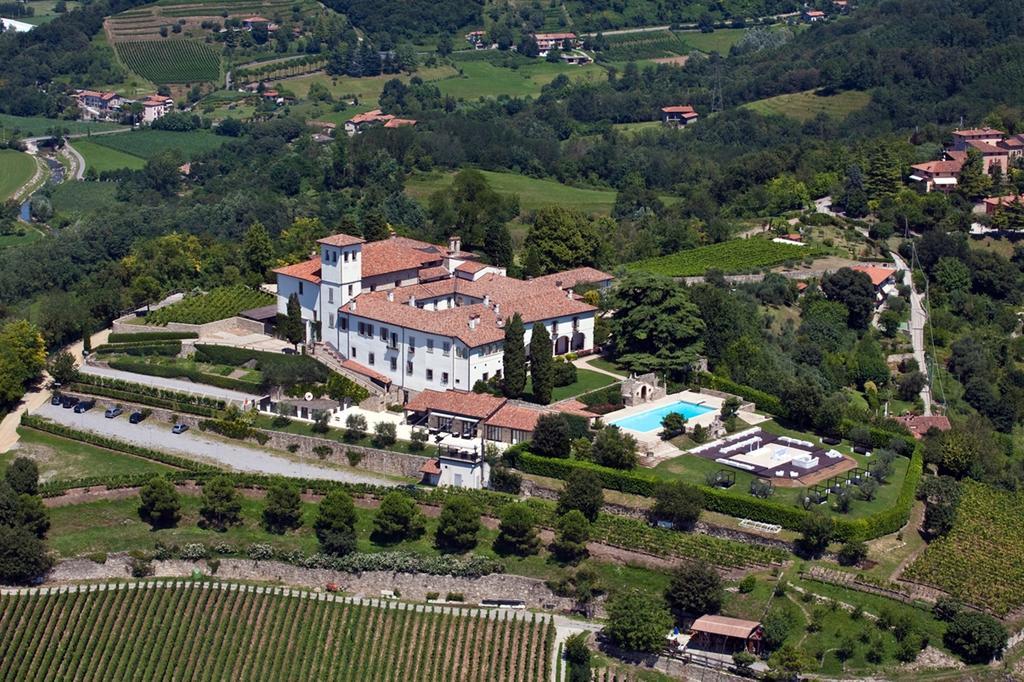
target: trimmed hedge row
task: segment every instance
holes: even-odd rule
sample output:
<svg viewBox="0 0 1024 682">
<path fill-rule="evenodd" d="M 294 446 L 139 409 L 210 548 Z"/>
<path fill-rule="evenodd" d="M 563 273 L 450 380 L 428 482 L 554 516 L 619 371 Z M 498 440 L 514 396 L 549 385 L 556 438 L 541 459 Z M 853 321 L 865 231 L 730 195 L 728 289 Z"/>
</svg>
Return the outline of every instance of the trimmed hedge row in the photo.
<svg viewBox="0 0 1024 682">
<path fill-rule="evenodd" d="M 26 414 L 22 414 L 21 425 L 50 433 L 59 436 L 83 442 L 108 449 L 122 452 L 185 470 L 192 473 L 213 472 L 220 471 L 217 467 L 197 462 L 187 458 L 162 452 L 93 433 L 68 427 L 42 418 Z"/>
<path fill-rule="evenodd" d="M 194 339 L 199 337 L 197 332 L 191 332 L 155 331 L 153 332 L 125 333 L 111 333 L 108 338 L 108 343 L 113 344 L 121 343 L 144 342 L 167 340 Z"/>
<path fill-rule="evenodd" d="M 156 398 L 176 403 L 191 405 L 218 410 L 226 408 L 226 400 L 201 395 L 185 393 L 168 389 L 130 382 L 120 379 L 80 372 L 75 383 L 112 389 L 135 395 Z"/>
<path fill-rule="evenodd" d="M 663 481 L 639 471 L 624 471 L 577 460 L 544 458 L 525 451 L 519 454 L 517 468 L 526 473 L 564 480 L 573 471 L 582 469 L 596 473 L 606 489 L 653 498 L 656 486 Z M 834 539 L 842 541 L 854 539 L 866 540 L 896 531 L 906 522 L 923 466 L 923 456 L 920 448 L 915 448 L 908 470 L 895 504 L 883 511 L 861 519 L 835 519 Z M 750 496 L 742 496 L 716 488 L 697 486 L 703 491 L 706 510 L 734 517 L 775 524 L 791 530 L 798 530 L 809 513 L 798 507 Z"/>
<path fill-rule="evenodd" d="M 210 431 L 229 438 L 240 440 L 245 440 L 252 438 L 257 441 L 260 445 L 265 445 L 270 439 L 270 435 L 260 430 L 239 422 L 222 419 L 208 419 L 199 421 L 198 426 L 201 431 Z"/>
<path fill-rule="evenodd" d="M 94 352 L 99 355 L 105 355 L 116 353 L 137 356 L 160 356 L 173 357 L 180 354 L 182 346 L 181 341 L 160 341 L 160 342 L 141 344 L 128 343 L 122 344 L 105 344 L 96 348 Z"/>
<path fill-rule="evenodd" d="M 781 417 L 785 417 L 789 414 L 782 402 L 778 397 L 718 375 L 703 372 L 701 376 L 705 386 L 712 389 L 734 394 L 755 403 L 758 409 Z"/>
<path fill-rule="evenodd" d="M 868 424 L 845 419 L 841 423 L 841 429 L 844 437 L 852 440 L 850 435 L 853 430 L 859 427 L 866 428 L 871 437 L 871 448 L 887 448 L 893 439 L 902 439 L 908 442 L 913 442 L 913 435 L 907 430 L 900 432 L 892 431 Z"/>
<path fill-rule="evenodd" d="M 159 365 L 121 359 L 114 359 L 108 363 L 111 368 L 134 373 L 167 378 L 185 378 L 197 383 L 206 384 L 220 388 L 254 394 L 263 394 L 260 386 L 254 383 L 217 375 L 209 374 L 185 367 L 168 365 Z"/>
<path fill-rule="evenodd" d="M 76 392 L 154 407 L 206 417 L 215 417 L 220 413 L 217 409 L 181 402 L 159 398 L 88 384 L 76 383 L 70 385 L 68 391 Z"/>
<path fill-rule="evenodd" d="M 241 366 L 248 362 L 255 361 L 259 370 L 263 373 L 265 385 L 289 386 L 300 383 L 322 383 L 327 381 L 330 375 L 329 368 L 310 356 L 302 355 L 287 355 L 280 353 L 253 350 L 227 346 L 196 344 L 196 359 L 207 363 Z"/>
</svg>

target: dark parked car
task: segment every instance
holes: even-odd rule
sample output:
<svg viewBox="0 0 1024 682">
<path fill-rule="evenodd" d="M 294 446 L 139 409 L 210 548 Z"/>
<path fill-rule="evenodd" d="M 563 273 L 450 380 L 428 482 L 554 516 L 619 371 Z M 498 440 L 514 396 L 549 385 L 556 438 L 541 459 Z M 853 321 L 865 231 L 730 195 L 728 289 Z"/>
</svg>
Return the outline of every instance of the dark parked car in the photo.
<svg viewBox="0 0 1024 682">
<path fill-rule="evenodd" d="M 117 405 L 113 407 L 109 407 L 105 412 L 105 417 L 109 419 L 115 418 L 123 413 L 123 409 Z"/>
<path fill-rule="evenodd" d="M 188 430 L 189 426 L 183 423 L 179 423 L 174 425 L 172 429 L 172 433 L 177 434 L 183 433 L 184 431 Z"/>
<path fill-rule="evenodd" d="M 135 424 L 139 423 L 144 420 L 145 417 L 141 411 L 135 411 L 130 415 L 129 420 L 130 424 Z"/>
<path fill-rule="evenodd" d="M 77 403 L 74 408 L 74 413 L 83 413 L 95 406 L 95 400 L 85 400 Z"/>
<path fill-rule="evenodd" d="M 61 400 L 61 404 L 64 409 L 75 407 L 79 403 L 79 399 L 77 397 L 69 396 L 62 396 Z"/>
<path fill-rule="evenodd" d="M 52 405 L 62 405 L 63 396 L 58 393 L 53 393 L 50 403 Z"/>
</svg>

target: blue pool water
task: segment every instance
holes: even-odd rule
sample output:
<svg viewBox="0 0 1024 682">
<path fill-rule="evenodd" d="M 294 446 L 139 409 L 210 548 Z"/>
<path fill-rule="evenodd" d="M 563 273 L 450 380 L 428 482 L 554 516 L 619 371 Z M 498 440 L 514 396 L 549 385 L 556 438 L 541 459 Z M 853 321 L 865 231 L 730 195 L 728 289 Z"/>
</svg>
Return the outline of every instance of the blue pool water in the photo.
<svg viewBox="0 0 1024 682">
<path fill-rule="evenodd" d="M 619 419 L 611 422 L 615 426 L 640 432 L 647 432 L 661 429 L 661 420 L 669 413 L 676 412 L 690 419 L 716 410 L 712 408 L 684 401 L 678 401 L 668 405 Z"/>
</svg>

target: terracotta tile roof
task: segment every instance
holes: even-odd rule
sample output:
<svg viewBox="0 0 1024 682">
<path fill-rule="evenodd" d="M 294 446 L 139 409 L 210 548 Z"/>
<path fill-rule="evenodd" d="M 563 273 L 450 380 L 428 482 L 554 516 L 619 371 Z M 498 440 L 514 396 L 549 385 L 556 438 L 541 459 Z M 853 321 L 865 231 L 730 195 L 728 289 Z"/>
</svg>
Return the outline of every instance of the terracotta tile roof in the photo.
<svg viewBox="0 0 1024 682">
<path fill-rule="evenodd" d="M 450 278 L 451 274 L 444 266 L 434 266 L 419 270 L 418 277 L 421 283 L 435 281 Z"/>
<path fill-rule="evenodd" d="M 431 411 L 476 418 L 482 420 L 487 419 L 505 405 L 507 399 L 487 394 L 480 394 L 456 390 L 438 391 L 428 389 L 419 393 L 404 406 L 406 410 L 416 412 L 426 412 Z"/>
<path fill-rule="evenodd" d="M 985 154 L 1005 154 L 1007 151 L 999 147 L 981 140 L 967 140 L 965 144 Z"/>
<path fill-rule="evenodd" d="M 392 383 L 391 379 L 387 376 L 376 371 L 351 359 L 342 360 L 342 366 L 349 370 L 383 384 L 388 385 Z"/>
<path fill-rule="evenodd" d="M 396 128 L 408 126 L 415 126 L 417 123 L 417 121 L 413 119 L 392 118 L 392 119 L 387 121 L 384 125 L 385 128 Z"/>
<path fill-rule="evenodd" d="M 665 113 L 696 114 L 696 113 L 693 107 L 689 105 L 676 105 L 672 106 L 661 107 L 661 111 Z"/>
<path fill-rule="evenodd" d="M 1004 206 L 1013 203 L 1019 203 L 1024 202 L 1024 194 L 1020 195 L 1006 195 L 998 197 L 991 197 L 983 199 L 983 203 L 987 205 L 987 206 L 996 207 Z"/>
<path fill-rule="evenodd" d="M 702 632 L 730 637 L 748 639 L 760 626 L 759 622 L 714 615 L 706 615 L 700 617 L 692 624 L 691 629 L 695 632 Z"/>
<path fill-rule="evenodd" d="M 364 244 L 362 251 L 362 278 L 371 277 L 408 270 L 416 270 L 441 264 L 446 251 L 439 246 L 402 237 L 393 237 L 388 239 Z"/>
<path fill-rule="evenodd" d="M 933 416 L 905 415 L 903 416 L 895 417 L 895 420 L 907 427 L 916 439 L 921 439 L 928 430 L 933 427 L 941 431 L 947 431 L 951 429 L 951 424 L 948 417 L 941 415 Z"/>
<path fill-rule="evenodd" d="M 528 432 L 533 432 L 536 427 L 537 421 L 543 412 L 539 410 L 506 403 L 485 421 L 486 425 L 512 429 Z"/>
<path fill-rule="evenodd" d="M 587 418 L 589 419 L 597 416 L 593 413 L 588 411 L 586 405 L 580 401 L 575 399 L 568 399 L 555 404 L 550 407 L 554 410 L 563 413 Z"/>
<path fill-rule="evenodd" d="M 895 269 L 886 267 L 857 265 L 851 268 L 852 270 L 864 273 L 868 275 L 872 283 L 875 287 L 879 286 L 896 273 Z"/>
<path fill-rule="evenodd" d="M 989 127 L 984 128 L 959 130 L 952 133 L 954 136 L 961 137 L 976 137 L 980 136 L 989 137 L 1001 137 L 1005 136 L 1005 132 Z"/>
<path fill-rule="evenodd" d="M 441 471 L 438 459 L 430 459 L 423 464 L 419 471 L 426 475 L 440 475 Z"/>
<path fill-rule="evenodd" d="M 340 247 L 346 247 L 364 243 L 366 242 L 362 238 L 340 233 L 317 240 L 317 243 Z"/>
<path fill-rule="evenodd" d="M 494 302 L 500 304 L 502 317 L 507 318 L 517 311 L 524 321 L 528 323 L 558 317 L 586 314 L 595 311 L 595 307 L 568 296 L 556 288 L 533 281 L 525 281 L 490 273 L 472 282 L 459 280 L 457 284 L 459 291 L 479 299 L 486 295 Z"/>
<path fill-rule="evenodd" d="M 910 168 L 934 175 L 945 174 L 958 174 L 962 169 L 965 161 L 955 160 L 941 160 L 912 165 Z"/>
<path fill-rule="evenodd" d="M 286 266 L 275 268 L 272 272 L 304 280 L 319 285 L 321 281 L 321 258 L 318 256 L 310 260 Z"/>
<path fill-rule="evenodd" d="M 472 348 L 500 341 L 504 338 L 504 331 L 498 324 L 498 319 L 492 310 L 480 304 L 460 306 L 443 310 L 426 310 L 398 302 L 398 297 L 393 301 L 388 301 L 386 295 L 429 284 L 406 287 L 382 292 L 364 293 L 356 297 L 354 309 L 351 301 L 340 309 L 346 313 L 387 324 L 399 326 L 424 332 L 458 339 Z M 445 280 L 431 284 L 446 284 Z"/>
<path fill-rule="evenodd" d="M 357 124 L 367 123 L 381 121 L 389 121 L 394 118 L 394 116 L 385 114 L 384 115 L 380 109 L 374 109 L 374 110 L 353 116 L 347 123 Z"/>
<path fill-rule="evenodd" d="M 821 11 L 817 10 L 811 10 L 806 12 L 806 15 L 812 17 L 821 17 L 825 16 L 825 13 Z"/>
<path fill-rule="evenodd" d="M 456 271 L 465 272 L 465 273 L 474 274 L 488 267 L 486 264 L 474 261 L 466 261 L 455 268 Z"/>
<path fill-rule="evenodd" d="M 532 282 L 538 283 L 551 284 L 562 289 L 568 289 L 579 283 L 597 283 L 610 281 L 614 279 L 612 275 L 590 267 L 581 267 L 556 273 L 533 278 Z"/>
<path fill-rule="evenodd" d="M 262 22 L 267 23 L 269 20 L 260 16 L 252 16 L 246 18 L 241 21 L 246 22 Z"/>
</svg>

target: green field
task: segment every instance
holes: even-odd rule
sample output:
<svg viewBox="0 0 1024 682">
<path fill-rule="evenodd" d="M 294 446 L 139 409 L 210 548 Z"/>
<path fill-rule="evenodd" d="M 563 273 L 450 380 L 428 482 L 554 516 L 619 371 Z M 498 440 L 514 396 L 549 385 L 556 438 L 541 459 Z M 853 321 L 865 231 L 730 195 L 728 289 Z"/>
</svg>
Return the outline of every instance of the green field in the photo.
<svg viewBox="0 0 1024 682">
<path fill-rule="evenodd" d="M 1021 523 L 1020 511 L 1024 502 L 1024 493 L 1007 493 L 966 479 L 957 512 L 955 525 L 948 535 L 933 542 L 905 572 L 905 578 L 933 585 L 968 603 L 1003 615 L 1024 605 L 1024 527 Z"/>
<path fill-rule="evenodd" d="M 58 0 L 30 0 L 25 3 L 35 11 L 32 17 L 15 17 L 16 20 L 35 25 L 40 25 L 48 22 L 62 15 L 53 11 Z M 67 0 L 65 9 L 69 12 L 80 7 L 81 3 L 74 0 Z"/>
<path fill-rule="evenodd" d="M 148 159 L 169 150 L 177 150 L 185 160 L 190 159 L 203 152 L 215 149 L 225 143 L 229 138 L 217 135 L 207 130 L 198 130 L 186 132 L 179 132 L 147 129 L 135 131 L 126 134 L 99 136 L 91 140 L 95 143 L 111 149 L 144 159 Z"/>
<path fill-rule="evenodd" d="M 602 62 L 625 62 L 684 55 L 690 50 L 680 39 L 679 34 L 666 30 L 611 35 L 606 37 L 609 48 L 598 53 Z"/>
<path fill-rule="evenodd" d="M 56 436 L 51 434 L 22 427 L 18 431 L 20 439 L 17 448 L 0 455 L 0 469 L 4 468 L 16 457 L 28 457 L 38 464 L 41 481 L 78 479 L 90 477 L 97 477 L 168 472 L 172 468 L 150 460 L 139 458 Z"/>
<path fill-rule="evenodd" d="M 34 176 L 37 166 L 35 158 L 25 153 L 10 149 L 0 149 L 0 199 L 5 201 L 18 193 Z"/>
<path fill-rule="evenodd" d="M 130 70 L 157 84 L 195 83 L 217 81 L 220 73 L 220 55 L 204 44 L 189 40 L 179 40 L 123 42 L 116 43 L 116 50 L 119 58 Z"/>
<path fill-rule="evenodd" d="M 655 274 L 678 277 L 702 276 L 713 268 L 728 274 L 752 272 L 817 255 L 819 251 L 812 247 L 801 247 L 777 243 L 764 239 L 751 238 L 734 240 L 683 251 L 668 255 L 631 263 L 626 266 L 633 270 L 641 270 Z"/>
<path fill-rule="evenodd" d="M 136 170 L 142 168 L 145 164 L 145 160 L 139 157 L 121 152 L 88 139 L 78 139 L 71 144 L 85 159 L 87 169 L 91 168 L 98 172 L 127 168 Z"/>
<path fill-rule="evenodd" d="M 43 237 L 43 235 L 38 229 L 32 226 L 21 223 L 15 227 L 19 227 L 24 230 L 24 234 L 6 234 L 0 235 L 0 249 L 11 247 L 20 246 L 34 242 Z"/>
<path fill-rule="evenodd" d="M 66 181 L 54 187 L 50 193 L 51 202 L 55 211 L 67 214 L 84 214 L 116 203 L 117 184 L 113 183 L 82 181 Z"/>
<path fill-rule="evenodd" d="M 483 97 L 495 97 L 501 95 L 515 97 L 538 96 L 543 86 L 551 82 L 560 74 L 564 74 L 575 80 L 602 81 L 606 79 L 606 72 L 600 67 L 592 64 L 583 67 L 561 64 L 552 64 L 542 60 L 534 60 L 515 69 L 499 66 L 483 60 L 457 61 L 461 74 L 440 80 L 435 83 L 443 94 L 470 101 Z"/>
<path fill-rule="evenodd" d="M 552 402 L 557 402 L 569 398 L 591 392 L 614 383 L 616 379 L 603 373 L 582 369 L 577 369 L 577 381 L 566 386 L 552 388 Z M 532 378 L 528 377 L 524 392 L 532 396 Z"/>
<path fill-rule="evenodd" d="M 51 129 L 56 128 L 66 130 L 71 134 L 102 131 L 125 128 L 125 126 L 106 122 L 91 122 L 56 119 L 41 117 L 25 117 L 6 114 L 0 114 L 0 125 L 2 129 L 0 139 L 7 140 L 14 134 L 20 137 L 29 137 L 46 135 Z"/>
<path fill-rule="evenodd" d="M 728 55 L 730 48 L 742 38 L 747 29 L 717 29 L 710 33 L 703 33 L 696 31 L 677 32 L 675 34 L 686 47 L 706 53 L 717 52 L 722 55 Z"/>
<path fill-rule="evenodd" d="M 611 212 L 616 196 L 615 189 L 586 189 L 568 186 L 553 180 L 543 180 L 506 172 L 481 171 L 491 188 L 501 194 L 518 194 L 521 211 L 528 212 L 553 204 L 583 211 L 587 213 L 605 215 Z M 406 192 L 414 197 L 424 199 L 435 191 L 448 188 L 451 184 L 455 173 L 414 174 L 406 182 Z"/>
<path fill-rule="evenodd" d="M 9 595 L 0 597 L 0 658 L 6 679 L 109 679 L 298 680 L 303 679 L 424 681 L 462 679 L 505 681 L 548 680 L 555 629 L 545 619 L 531 616 L 514 620 L 479 611 L 462 614 L 425 612 L 397 602 L 383 607 L 323 599 L 320 592 L 271 593 L 262 587 L 204 582 L 186 584 L 149 581 L 135 588 L 58 594 Z"/>
<path fill-rule="evenodd" d="M 748 103 L 743 106 L 764 115 L 786 116 L 803 122 L 811 120 L 821 113 L 837 119 L 844 119 L 852 113 L 867 107 L 871 99 L 871 93 L 860 91 L 847 91 L 828 96 L 819 96 L 814 90 L 797 93 L 787 94 Z"/>
</svg>

